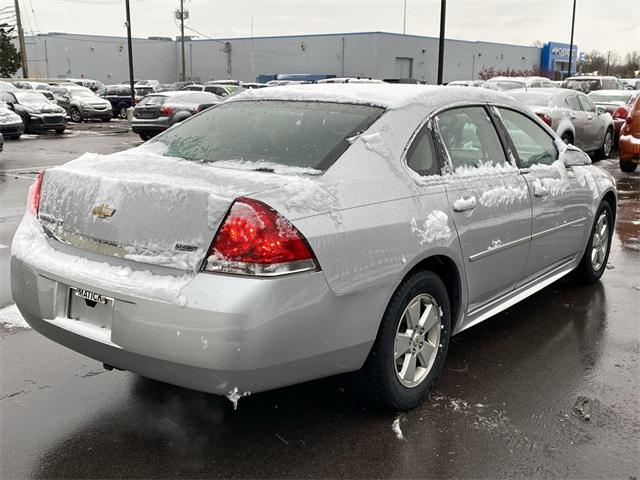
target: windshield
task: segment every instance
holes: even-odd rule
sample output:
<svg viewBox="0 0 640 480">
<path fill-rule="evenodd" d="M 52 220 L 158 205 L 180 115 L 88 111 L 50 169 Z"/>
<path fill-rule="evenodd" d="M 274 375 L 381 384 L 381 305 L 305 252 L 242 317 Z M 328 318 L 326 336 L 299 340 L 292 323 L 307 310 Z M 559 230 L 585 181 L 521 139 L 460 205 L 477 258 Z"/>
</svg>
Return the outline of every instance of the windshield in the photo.
<svg viewBox="0 0 640 480">
<path fill-rule="evenodd" d="M 511 94 L 512 97 L 528 106 L 542 106 L 546 107 L 551 105 L 553 101 L 553 95 L 545 94 L 541 93 L 525 92 L 519 92 Z"/>
<path fill-rule="evenodd" d="M 517 89 L 525 87 L 524 82 L 514 81 L 510 81 L 506 80 L 504 81 L 491 81 L 485 82 L 482 86 L 485 88 L 497 90 L 501 91 L 508 90 Z"/>
<path fill-rule="evenodd" d="M 267 162 L 290 166 L 327 170 L 349 146 L 348 138 L 368 128 L 383 112 L 381 108 L 363 105 L 300 101 L 236 101 L 221 104 L 167 131 L 156 140 L 169 146 L 166 155 L 207 163 L 222 161 Z"/>
<path fill-rule="evenodd" d="M 17 99 L 19 103 L 25 104 L 40 105 L 44 103 L 49 103 L 49 100 L 40 93 L 22 92 L 12 92 Z"/>
<path fill-rule="evenodd" d="M 75 89 L 70 89 L 70 94 L 73 98 L 86 99 L 94 98 L 96 96 L 93 92 L 85 90 Z"/>
<path fill-rule="evenodd" d="M 601 93 L 591 93 L 588 97 L 594 102 L 606 103 L 609 102 L 619 102 L 628 103 L 634 94 L 634 92 L 621 92 L 619 93 L 607 93 L 609 94 Z"/>
</svg>

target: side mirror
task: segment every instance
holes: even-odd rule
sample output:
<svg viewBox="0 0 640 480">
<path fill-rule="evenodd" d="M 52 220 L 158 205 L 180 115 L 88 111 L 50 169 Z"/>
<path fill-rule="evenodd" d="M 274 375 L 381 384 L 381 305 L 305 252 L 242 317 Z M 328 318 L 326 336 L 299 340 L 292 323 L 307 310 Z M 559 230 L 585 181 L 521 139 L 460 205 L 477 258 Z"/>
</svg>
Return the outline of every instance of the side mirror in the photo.
<svg viewBox="0 0 640 480">
<path fill-rule="evenodd" d="M 598 115 L 602 115 L 606 113 L 606 109 L 605 108 L 601 106 L 597 106 L 596 108 L 596 112 Z"/>
<path fill-rule="evenodd" d="M 14 102 L 6 102 L 7 107 L 12 110 L 16 109 L 15 108 Z"/>
<path fill-rule="evenodd" d="M 578 148 L 568 144 L 566 150 L 559 156 L 566 168 L 577 166 L 584 166 L 592 164 L 591 159 L 588 155 Z"/>
</svg>

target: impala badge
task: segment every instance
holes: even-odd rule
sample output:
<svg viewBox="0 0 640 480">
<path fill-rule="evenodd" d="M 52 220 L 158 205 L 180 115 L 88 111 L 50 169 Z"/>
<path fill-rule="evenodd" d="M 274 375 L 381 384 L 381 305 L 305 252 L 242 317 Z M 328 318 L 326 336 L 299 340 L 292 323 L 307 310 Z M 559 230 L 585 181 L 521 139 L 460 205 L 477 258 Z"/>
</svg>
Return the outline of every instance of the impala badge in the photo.
<svg viewBox="0 0 640 480">
<path fill-rule="evenodd" d="M 113 216 L 116 210 L 107 206 L 107 205 L 102 204 L 104 205 L 99 205 L 93 208 L 91 212 L 100 218 L 105 218 Z"/>
</svg>

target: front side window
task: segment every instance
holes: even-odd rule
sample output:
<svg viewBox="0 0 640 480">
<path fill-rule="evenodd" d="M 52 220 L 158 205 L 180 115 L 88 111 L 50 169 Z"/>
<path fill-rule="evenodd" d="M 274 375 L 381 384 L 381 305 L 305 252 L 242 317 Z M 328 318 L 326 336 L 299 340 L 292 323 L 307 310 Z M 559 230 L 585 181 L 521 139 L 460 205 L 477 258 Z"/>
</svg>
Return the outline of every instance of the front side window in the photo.
<svg viewBox="0 0 640 480">
<path fill-rule="evenodd" d="M 407 166 L 422 176 L 432 175 L 437 174 L 438 169 L 431 133 L 426 126 L 418 135 L 410 147 L 407 154 Z"/>
<path fill-rule="evenodd" d="M 499 138 L 491 120 L 483 107 L 465 107 L 446 111 L 438 115 L 437 120 L 438 130 L 443 143 L 451 160 L 454 170 L 464 167 L 479 167 L 485 165 L 499 165 L 508 163 Z"/>
<path fill-rule="evenodd" d="M 259 101 L 235 101 L 221 104 L 165 132 L 156 139 L 168 146 L 166 155 L 207 163 L 222 161 L 249 162 L 267 162 L 290 166 L 327 170 L 350 145 L 348 139 L 357 133 L 366 130 L 385 110 L 381 108 L 365 105 L 345 104 L 328 102 L 263 100 Z"/>
<path fill-rule="evenodd" d="M 522 168 L 530 168 L 532 165 L 539 164 L 549 165 L 557 159 L 557 151 L 552 137 L 544 131 L 542 127 L 526 116 L 512 110 L 501 108 L 497 109 L 519 157 Z"/>
</svg>

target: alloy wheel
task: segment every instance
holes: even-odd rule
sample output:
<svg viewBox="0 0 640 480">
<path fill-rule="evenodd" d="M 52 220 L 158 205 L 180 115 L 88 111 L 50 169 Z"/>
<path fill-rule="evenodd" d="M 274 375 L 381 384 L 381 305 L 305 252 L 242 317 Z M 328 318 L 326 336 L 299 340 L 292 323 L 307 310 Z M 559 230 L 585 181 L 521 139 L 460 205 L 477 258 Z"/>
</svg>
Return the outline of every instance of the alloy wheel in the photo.
<svg viewBox="0 0 640 480">
<path fill-rule="evenodd" d="M 396 374 L 398 379 L 403 386 L 410 388 L 416 387 L 423 382 L 431 370 L 438 352 L 441 333 L 441 310 L 437 302 L 432 296 L 425 294 L 420 294 L 409 302 L 402 315 L 396 332 L 393 361 Z"/>
<path fill-rule="evenodd" d="M 605 261 L 609 243 L 609 224 L 606 212 L 602 212 L 598 219 L 594 230 L 592 242 L 591 259 L 592 266 L 595 271 L 599 271 L 602 267 Z"/>
<path fill-rule="evenodd" d="M 603 152 L 605 157 L 608 158 L 610 154 L 612 149 L 613 141 L 612 135 L 610 130 L 609 129 L 605 135 L 605 137 L 603 147 Z"/>
</svg>

